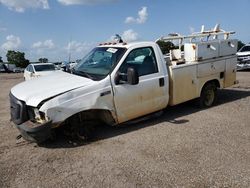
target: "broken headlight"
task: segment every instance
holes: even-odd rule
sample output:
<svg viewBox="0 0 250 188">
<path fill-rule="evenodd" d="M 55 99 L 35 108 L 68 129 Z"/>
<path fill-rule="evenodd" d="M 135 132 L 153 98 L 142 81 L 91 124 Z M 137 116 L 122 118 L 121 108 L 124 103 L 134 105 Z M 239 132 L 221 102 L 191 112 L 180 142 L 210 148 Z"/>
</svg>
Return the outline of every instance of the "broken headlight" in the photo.
<svg viewBox="0 0 250 188">
<path fill-rule="evenodd" d="M 28 116 L 31 121 L 35 122 L 44 123 L 42 122 L 46 121 L 45 113 L 38 110 L 40 109 L 33 107 L 28 107 Z"/>
</svg>

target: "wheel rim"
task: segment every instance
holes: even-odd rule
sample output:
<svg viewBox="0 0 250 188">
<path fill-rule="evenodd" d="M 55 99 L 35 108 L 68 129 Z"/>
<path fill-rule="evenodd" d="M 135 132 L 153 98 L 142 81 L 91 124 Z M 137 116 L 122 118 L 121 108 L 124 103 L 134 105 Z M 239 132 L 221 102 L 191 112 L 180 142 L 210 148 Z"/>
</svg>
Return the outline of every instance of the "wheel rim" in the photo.
<svg viewBox="0 0 250 188">
<path fill-rule="evenodd" d="M 208 90 L 206 93 L 204 102 L 206 106 L 211 106 L 213 103 L 215 95 L 213 90 Z"/>
</svg>

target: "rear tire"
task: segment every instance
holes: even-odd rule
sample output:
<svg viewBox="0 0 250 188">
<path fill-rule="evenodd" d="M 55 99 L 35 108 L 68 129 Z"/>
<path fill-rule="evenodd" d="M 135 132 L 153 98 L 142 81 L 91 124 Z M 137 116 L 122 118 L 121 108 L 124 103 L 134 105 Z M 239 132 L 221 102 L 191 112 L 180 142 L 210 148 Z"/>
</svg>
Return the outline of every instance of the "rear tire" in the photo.
<svg viewBox="0 0 250 188">
<path fill-rule="evenodd" d="M 199 100 L 199 106 L 202 108 L 207 108 L 213 106 L 217 100 L 217 88 L 215 84 L 213 83 L 208 83 L 203 86 Z"/>
</svg>

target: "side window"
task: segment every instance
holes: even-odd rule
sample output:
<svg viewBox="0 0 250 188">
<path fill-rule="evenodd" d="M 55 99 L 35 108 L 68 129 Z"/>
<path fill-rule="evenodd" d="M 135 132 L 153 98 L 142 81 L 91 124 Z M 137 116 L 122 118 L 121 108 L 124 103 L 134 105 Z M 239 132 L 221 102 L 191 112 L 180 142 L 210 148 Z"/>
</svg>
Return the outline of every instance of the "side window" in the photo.
<svg viewBox="0 0 250 188">
<path fill-rule="evenodd" d="M 30 72 L 30 65 L 28 65 L 26 69 L 26 70 Z"/>
<path fill-rule="evenodd" d="M 30 72 L 34 73 L 34 69 L 33 66 L 30 66 L 30 70 L 29 68 Z"/>
<path fill-rule="evenodd" d="M 132 51 L 129 54 L 121 66 L 119 70 L 121 73 L 125 73 L 126 74 L 128 68 L 131 67 L 135 68 L 138 72 L 139 76 L 141 76 L 156 73 L 158 72 L 158 69 L 156 60 L 154 52 L 152 48 L 150 47 L 147 47 L 143 48 L 139 48 Z"/>
</svg>

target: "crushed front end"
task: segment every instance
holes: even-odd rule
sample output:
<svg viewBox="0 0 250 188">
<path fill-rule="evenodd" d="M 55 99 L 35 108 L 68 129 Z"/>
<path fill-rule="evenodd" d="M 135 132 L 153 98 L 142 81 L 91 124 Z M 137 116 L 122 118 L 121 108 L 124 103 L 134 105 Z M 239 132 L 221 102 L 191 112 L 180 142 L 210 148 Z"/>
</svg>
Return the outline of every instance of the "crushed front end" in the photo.
<svg viewBox="0 0 250 188">
<path fill-rule="evenodd" d="M 39 143 L 44 141 L 51 137 L 51 131 L 52 121 L 47 118 L 46 118 L 44 113 L 39 111 L 37 108 L 31 107 L 26 105 L 25 102 L 18 99 L 10 93 L 9 95 L 10 99 L 11 122 L 12 120 L 20 132 L 23 138 L 26 140 Z"/>
</svg>

